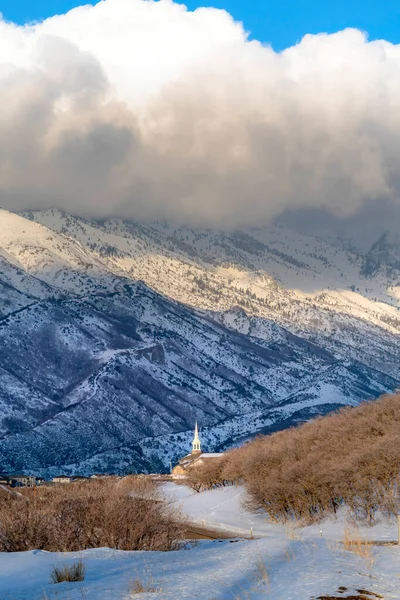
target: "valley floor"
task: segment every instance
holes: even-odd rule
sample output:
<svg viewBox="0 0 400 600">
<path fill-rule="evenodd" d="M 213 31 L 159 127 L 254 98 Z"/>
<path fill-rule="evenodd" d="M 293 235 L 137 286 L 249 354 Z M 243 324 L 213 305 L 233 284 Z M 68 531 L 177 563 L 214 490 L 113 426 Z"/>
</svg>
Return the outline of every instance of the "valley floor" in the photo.
<svg viewBox="0 0 400 600">
<path fill-rule="evenodd" d="M 182 486 L 165 483 L 165 492 L 174 496 L 190 519 L 230 530 L 234 528 L 244 532 L 253 528 L 255 540 L 216 540 L 191 543 L 187 549 L 170 553 L 123 552 L 106 549 L 98 549 L 76 553 L 56 554 L 38 551 L 0 555 L 0 600 L 126 600 L 135 598 L 173 600 L 265 600 L 316 600 L 320 598 L 358 596 L 361 589 L 370 592 L 364 596 L 370 598 L 400 599 L 400 547 L 393 545 L 376 545 L 367 549 L 365 558 L 345 549 L 342 542 L 346 525 L 344 519 L 325 522 L 317 526 L 296 529 L 268 523 L 263 515 L 251 515 L 242 507 L 243 491 L 239 488 L 228 488 L 197 494 Z M 83 583 L 49 584 L 49 578 L 53 566 L 71 562 L 78 557 L 82 558 L 86 566 L 86 577 Z M 373 541 L 388 542 L 396 540 L 397 530 L 395 522 L 383 522 L 372 528 L 360 528 L 356 535 Z M 136 579 L 151 591 L 137 595 L 132 593 Z"/>
</svg>

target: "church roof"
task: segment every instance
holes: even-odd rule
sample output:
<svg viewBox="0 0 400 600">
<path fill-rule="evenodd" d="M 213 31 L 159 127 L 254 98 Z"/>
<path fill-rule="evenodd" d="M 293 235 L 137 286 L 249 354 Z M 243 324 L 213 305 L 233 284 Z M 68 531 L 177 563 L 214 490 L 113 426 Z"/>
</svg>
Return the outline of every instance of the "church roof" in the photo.
<svg viewBox="0 0 400 600">
<path fill-rule="evenodd" d="M 201 458 L 218 458 L 224 455 L 224 453 L 202 453 L 201 456 Z"/>
<path fill-rule="evenodd" d="M 178 461 L 179 465 L 185 468 L 193 464 L 198 461 L 205 459 L 211 459 L 220 458 L 224 453 L 196 453 L 194 454 L 189 454 L 184 457 Z"/>
</svg>

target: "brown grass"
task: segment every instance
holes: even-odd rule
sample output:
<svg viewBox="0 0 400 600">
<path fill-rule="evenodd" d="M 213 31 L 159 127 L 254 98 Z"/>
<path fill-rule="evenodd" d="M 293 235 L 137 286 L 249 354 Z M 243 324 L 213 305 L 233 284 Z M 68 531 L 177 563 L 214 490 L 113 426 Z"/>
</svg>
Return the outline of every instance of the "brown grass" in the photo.
<svg viewBox="0 0 400 600">
<path fill-rule="evenodd" d="M 148 566 L 146 566 L 142 573 L 140 577 L 135 577 L 130 588 L 130 594 L 135 595 L 145 593 L 162 593 L 162 588 L 155 580 Z"/>
<path fill-rule="evenodd" d="M 130 589 L 130 594 L 134 595 L 144 593 L 155 593 L 159 591 L 157 588 L 143 584 L 141 580 L 137 579 L 133 582 L 133 583 Z"/>
<path fill-rule="evenodd" d="M 150 479 L 132 476 L 121 480 L 114 478 L 86 481 L 69 485 L 48 486 L 25 491 L 23 497 L 14 497 L 0 498 L 0 551 L 9 552 L 39 549 L 56 552 L 77 551 L 90 548 L 107 547 L 123 550 L 169 550 L 177 548 L 184 537 L 185 524 L 179 512 L 163 498 L 157 486 Z"/>
<path fill-rule="evenodd" d="M 80 560 L 70 565 L 65 565 L 61 567 L 53 567 L 53 569 L 50 578 L 51 583 L 56 584 L 63 582 L 79 582 L 84 581 L 85 575 L 85 567 L 83 562 Z"/>
<path fill-rule="evenodd" d="M 364 559 L 365 563 L 368 568 L 372 568 L 375 563 L 375 557 L 372 542 L 366 540 L 361 537 L 356 530 L 350 530 L 347 528 L 345 528 L 343 542 L 344 548 L 348 551 L 352 552 L 357 555 Z"/>
<path fill-rule="evenodd" d="M 262 556 L 259 556 L 256 561 L 255 568 L 255 580 L 258 585 L 268 586 L 269 584 L 269 576 L 268 571 L 266 565 Z"/>
</svg>

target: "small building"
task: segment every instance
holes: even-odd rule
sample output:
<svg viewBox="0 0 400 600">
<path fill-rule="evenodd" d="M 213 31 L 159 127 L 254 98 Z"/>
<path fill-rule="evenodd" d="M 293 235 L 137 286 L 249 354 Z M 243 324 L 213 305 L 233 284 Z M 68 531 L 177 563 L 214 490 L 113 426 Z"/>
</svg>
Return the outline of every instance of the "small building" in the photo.
<svg viewBox="0 0 400 600">
<path fill-rule="evenodd" d="M 74 478 L 71 476 L 64 475 L 60 475 L 60 476 L 53 477 L 52 482 L 55 483 L 60 483 L 65 484 L 70 483 L 72 482 Z"/>
<path fill-rule="evenodd" d="M 9 486 L 14 488 L 17 487 L 34 487 L 41 484 L 43 482 L 43 478 L 38 478 L 34 476 L 22 474 L 2 474 L 0 477 L 0 484 Z"/>
<path fill-rule="evenodd" d="M 172 475 L 187 476 L 189 471 L 203 465 L 205 461 L 218 459 L 223 456 L 223 453 L 203 453 L 201 449 L 201 444 L 198 431 L 197 421 L 195 425 L 194 438 L 192 444 L 192 452 L 179 460 L 177 465 L 172 470 Z"/>
<path fill-rule="evenodd" d="M 57 476 L 52 479 L 52 483 L 59 484 L 59 483 L 63 484 L 67 484 L 75 482 L 84 481 L 86 481 L 88 478 L 84 476 L 74 475 L 61 475 Z"/>
</svg>

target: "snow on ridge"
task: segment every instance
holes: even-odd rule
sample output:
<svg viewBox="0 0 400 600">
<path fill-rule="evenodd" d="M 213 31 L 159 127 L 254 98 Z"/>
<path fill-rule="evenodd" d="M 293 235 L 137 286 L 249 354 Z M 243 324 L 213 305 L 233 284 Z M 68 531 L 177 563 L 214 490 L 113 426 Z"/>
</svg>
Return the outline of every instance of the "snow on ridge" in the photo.
<svg viewBox="0 0 400 600">
<path fill-rule="evenodd" d="M 400 379 L 400 321 L 392 290 L 396 288 L 396 274 L 381 269 L 371 277 L 361 275 L 362 258 L 311 236 L 301 236 L 278 226 L 240 232 L 206 231 L 160 223 L 140 224 L 113 219 L 99 224 L 51 210 L 22 216 L 0 210 L 0 230 L 6 233 L 0 239 L 0 314 L 8 355 L 20 356 L 22 379 L 40 376 L 41 394 L 37 399 L 40 410 L 26 419 L 11 392 L 4 404 L 8 406 L 5 428 L 27 439 L 28 454 L 31 446 L 24 427 L 33 425 L 41 441 L 45 430 L 60 437 L 60 445 L 69 446 L 68 435 L 79 427 L 67 423 L 75 411 L 96 422 L 98 407 L 105 410 L 104 422 L 110 421 L 110 431 L 88 435 L 88 449 L 79 448 L 79 453 L 65 451 L 63 463 L 48 463 L 48 469 L 101 470 L 108 463 L 122 469 L 128 468 L 138 442 L 143 455 L 134 457 L 139 468 L 148 468 L 155 456 L 165 465 L 187 449 L 193 411 L 201 411 L 204 419 L 203 435 L 208 451 L 228 448 L 258 432 L 292 424 L 344 404 L 354 404 L 396 388 Z M 59 366 L 46 371 L 54 356 L 45 355 L 39 365 L 34 363 L 51 341 L 52 352 L 69 371 L 59 379 Z M 154 398 L 144 396 L 150 380 L 160 405 L 154 411 Z M 168 415 L 168 407 L 173 405 L 180 420 Z M 8 368 L 4 353 L 0 367 Z M 34 349 L 28 336 L 39 341 Z M 138 376 L 144 383 L 136 391 Z M 57 398 L 48 398 L 51 389 Z"/>
</svg>

